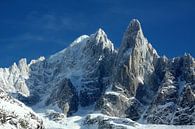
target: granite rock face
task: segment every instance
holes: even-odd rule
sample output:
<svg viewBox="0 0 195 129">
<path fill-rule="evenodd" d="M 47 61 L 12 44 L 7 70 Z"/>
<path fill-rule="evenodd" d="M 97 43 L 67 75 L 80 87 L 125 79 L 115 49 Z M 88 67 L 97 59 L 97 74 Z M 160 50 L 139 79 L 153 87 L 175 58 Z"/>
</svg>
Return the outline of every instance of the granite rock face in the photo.
<svg viewBox="0 0 195 129">
<path fill-rule="evenodd" d="M 87 57 L 88 55 L 88 60 L 87 64 L 84 64 L 85 71 L 86 73 L 83 77 L 81 81 L 81 85 L 80 96 L 79 95 L 81 107 L 82 106 L 88 106 L 94 103 L 100 98 L 102 94 L 105 90 L 107 85 L 108 85 L 111 74 L 112 71 L 114 58 L 116 54 L 116 52 L 113 45 L 105 33 L 102 29 L 100 29 L 93 35 L 92 35 L 90 39 L 86 42 L 86 46 L 84 47 L 83 52 Z"/>
<path fill-rule="evenodd" d="M 194 122 L 194 116 L 193 109 L 195 104 L 194 99 L 194 67 L 194 60 L 190 55 L 186 55 L 184 56 L 179 58 L 175 58 L 170 60 L 166 59 L 164 59 L 164 68 L 160 69 L 163 71 L 156 71 L 159 73 L 163 73 L 164 70 L 164 75 L 159 88 L 155 97 L 153 101 L 149 107 L 145 117 L 146 117 L 147 122 L 151 123 L 172 124 L 180 124 L 178 125 L 187 124 L 193 124 Z M 160 75 L 159 79 L 159 81 L 161 77 Z"/>
<path fill-rule="evenodd" d="M 27 62 L 25 58 L 21 59 L 18 63 L 19 64 L 14 63 L 13 65 L 8 68 L 0 68 L 0 87 L 6 91 L 13 92 L 13 91 L 16 92 L 23 94 L 25 96 L 29 96 L 30 93 L 28 87 L 25 82 L 25 79 L 28 79 L 29 68 Z"/>
<path fill-rule="evenodd" d="M 5 91 L 13 94 L 17 98 L 26 104 L 31 106 L 36 104 L 43 100 L 45 96 L 50 96 L 46 100 L 47 105 L 52 99 L 55 103 L 58 98 L 64 101 L 64 102 L 70 98 L 76 101 L 74 105 L 69 107 L 71 111 L 75 111 L 76 113 L 78 105 L 84 106 L 88 106 L 94 104 L 101 96 L 105 90 L 110 78 L 113 66 L 113 62 L 117 52 L 114 48 L 113 44 L 102 29 L 99 29 L 96 33 L 89 36 L 85 35 L 81 36 L 74 41 L 69 47 L 53 55 L 46 59 L 43 56 L 36 60 L 32 60 L 28 65 L 26 59 L 22 59 L 18 64 L 14 63 L 13 67 L 7 68 L 1 68 L 0 71 L 1 76 L 0 77 L 1 86 Z M 73 98 L 68 96 L 70 94 L 74 96 Z M 68 79 L 70 83 L 66 84 Z M 63 106 L 59 107 L 64 110 Z M 59 94 L 63 96 L 55 96 Z M 55 93 L 51 92 L 55 91 Z M 65 90 L 68 89 L 68 91 Z"/>
<path fill-rule="evenodd" d="M 53 104 L 57 104 L 59 108 L 61 108 L 64 114 L 68 116 L 72 115 L 72 113 L 76 112 L 78 109 L 78 104 L 79 106 L 78 101 L 79 103 L 78 98 L 78 97 L 75 87 L 74 87 L 69 79 L 64 79 L 66 80 L 61 81 L 56 88 L 50 96 L 46 103 L 46 105 Z"/>
<path fill-rule="evenodd" d="M 144 105 L 149 104 L 154 96 L 158 86 L 157 77 L 155 73 L 155 66 L 157 61 L 159 57 L 155 50 L 153 49 L 151 45 L 144 36 L 142 31 L 141 26 L 138 20 L 134 19 L 130 23 L 125 33 L 124 34 L 122 42 L 116 58 L 114 68 L 110 90 L 115 93 L 115 100 L 114 99 L 115 104 L 106 104 L 108 103 L 112 103 L 112 99 L 108 98 L 107 92 L 102 98 L 103 104 L 108 106 L 100 106 L 97 108 L 102 108 L 102 111 L 108 114 L 112 114 L 112 116 L 124 116 L 130 118 L 134 120 L 138 120 L 141 116 L 144 111 Z M 121 94 L 125 98 L 121 100 Z M 116 100 L 120 100 L 117 104 Z M 104 111 L 108 109 L 111 111 Z M 115 111 L 120 111 L 118 113 Z M 118 105 L 120 106 L 114 106 Z"/>
<path fill-rule="evenodd" d="M 175 124 L 179 125 L 186 124 L 194 124 L 194 94 L 195 65 L 194 58 L 187 54 L 181 57 L 170 59 L 163 57 L 158 56 L 157 52 L 153 49 L 151 45 L 144 36 L 139 21 L 135 20 L 132 20 L 124 34 L 121 46 L 116 57 L 112 79 L 110 86 L 97 104 L 97 109 L 99 109 L 104 113 L 111 116 L 123 117 L 127 117 L 135 120 L 144 121 L 148 123 L 161 124 Z"/>
<path fill-rule="evenodd" d="M 122 41 L 121 46 L 119 50 L 115 64 L 115 68 L 116 72 L 114 79 L 118 82 L 128 90 L 130 96 L 135 96 L 137 90 L 139 86 L 139 84 L 146 85 L 150 85 L 151 81 L 150 77 L 152 76 L 154 69 L 154 64 L 158 57 L 158 55 L 156 52 L 148 42 L 146 38 L 144 36 L 142 31 L 141 26 L 138 20 L 134 19 L 130 23 L 125 33 L 124 34 Z"/>
<path fill-rule="evenodd" d="M 119 50 L 115 49 L 113 44 L 103 30 L 99 29 L 96 33 L 89 36 L 85 35 L 79 37 L 68 47 L 61 51 L 47 58 L 41 57 L 36 60 L 32 60 L 28 65 L 26 59 L 20 60 L 18 64 L 14 63 L 10 68 L 0 68 L 0 87 L 24 103 L 31 106 L 40 103 L 46 104 L 43 106 L 53 105 L 57 105 L 65 115 L 69 116 L 76 112 L 81 107 L 86 107 L 91 105 L 95 105 L 95 110 L 110 116 L 117 117 L 129 118 L 135 121 L 158 124 L 174 124 L 178 125 L 195 124 L 195 63 L 194 59 L 191 55 L 187 54 L 181 57 L 170 59 L 164 56 L 159 56 L 156 51 L 144 36 L 140 22 L 134 18 L 129 24 L 125 32 Z M 107 124 L 104 125 L 100 128 L 106 128 Z"/>
</svg>

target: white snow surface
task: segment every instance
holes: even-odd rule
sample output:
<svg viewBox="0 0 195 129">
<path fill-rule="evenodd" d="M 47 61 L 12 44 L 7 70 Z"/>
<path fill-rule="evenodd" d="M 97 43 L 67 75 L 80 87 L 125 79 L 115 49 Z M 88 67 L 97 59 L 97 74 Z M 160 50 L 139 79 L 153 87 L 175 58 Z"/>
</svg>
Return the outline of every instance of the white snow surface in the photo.
<svg viewBox="0 0 195 129">
<path fill-rule="evenodd" d="M 85 66 L 91 59 L 91 57 L 84 55 L 83 51 L 85 48 L 86 42 L 92 37 L 96 36 L 96 40 L 103 43 L 103 49 L 108 48 L 112 51 L 114 51 L 114 47 L 110 40 L 107 39 L 105 32 L 100 28 L 96 33 L 90 36 L 84 35 L 78 38 L 67 48 L 51 56 L 47 59 L 41 57 L 36 60 L 32 60 L 28 65 L 26 59 L 21 59 L 18 64 L 14 63 L 10 68 L 0 68 L 0 81 L 1 87 L 8 92 L 14 93 L 19 92 L 25 96 L 29 96 L 30 92 L 26 83 L 26 80 L 29 79 L 30 74 L 35 73 L 38 75 L 41 75 L 42 69 L 36 70 L 30 69 L 31 66 L 40 62 L 46 61 L 50 66 L 57 67 L 61 67 L 60 72 L 55 79 L 58 81 L 63 77 L 66 77 L 72 80 L 74 86 L 77 86 L 77 90 L 81 90 L 79 86 L 83 77 L 86 73 L 85 72 Z M 42 98 L 43 101 L 36 105 L 31 108 L 26 106 L 20 102 L 16 100 L 17 104 L 11 101 L 7 101 L 0 99 L 0 109 L 2 109 L 9 113 L 14 112 L 18 114 L 19 118 L 30 120 L 29 121 L 33 129 L 37 121 L 32 120 L 28 117 L 29 112 L 36 113 L 39 118 L 41 118 L 46 129 L 96 129 L 98 125 L 93 125 L 89 128 L 88 126 L 83 125 L 83 120 L 84 122 L 86 116 L 90 114 L 94 117 L 101 116 L 105 117 L 105 119 L 109 118 L 116 119 L 111 122 L 111 124 L 118 125 L 122 124 L 117 120 L 124 118 L 111 117 L 101 114 L 94 112 L 94 105 L 89 107 L 83 108 L 79 107 L 79 111 L 69 118 L 65 117 L 57 121 L 52 120 L 48 118 L 48 112 L 55 112 L 61 114 L 61 110 L 57 106 L 49 107 L 44 107 L 43 103 L 46 98 L 47 93 L 44 98 Z M 184 126 L 162 125 L 140 124 L 135 122 L 137 126 L 126 125 L 122 125 L 130 129 L 195 129 L 195 126 Z M 9 123 L 5 123 L 7 124 L 0 125 L 0 129 L 18 129 L 13 127 Z M 107 91 L 106 94 L 121 95 L 120 93 L 109 91 Z M 138 77 L 138 82 L 144 83 L 143 77 Z M 126 51 L 125 55 L 131 54 L 132 50 L 131 48 Z M 55 73 L 48 68 L 48 73 L 53 75 Z M 104 55 L 100 55 L 97 61 L 101 61 Z M 40 82 L 40 86 L 45 86 L 49 90 L 48 85 L 41 84 Z M 145 50 L 148 47 L 144 46 L 141 49 Z M 153 49 L 153 53 L 157 55 L 156 51 Z M 38 66 L 34 68 L 39 68 L 39 64 Z M 52 83 L 47 83 L 52 85 Z"/>
<path fill-rule="evenodd" d="M 165 125 L 161 125 L 145 124 L 141 124 L 133 121 L 127 118 L 123 118 L 115 117 L 108 116 L 94 111 L 94 105 L 87 107 L 80 107 L 78 112 L 74 114 L 70 117 L 65 117 L 62 119 L 58 121 L 54 121 L 49 119 L 46 114 L 48 112 L 55 112 L 53 109 L 57 108 L 55 107 L 50 107 L 46 108 L 42 109 L 37 109 L 39 108 L 34 107 L 35 109 L 34 110 L 36 111 L 40 118 L 42 118 L 44 125 L 46 128 L 47 129 L 98 129 L 98 125 L 97 124 L 91 125 L 84 125 L 83 123 L 86 117 L 90 114 L 91 118 L 95 118 L 99 116 L 103 117 L 105 119 L 114 119 L 109 123 L 117 126 L 119 125 L 127 128 L 128 129 L 194 129 L 195 127 L 195 125 L 191 126 L 183 126 Z M 131 125 L 120 123 L 125 120 L 126 119 L 127 119 L 133 123 L 135 124 Z M 50 109 L 48 108 L 52 108 Z"/>
<path fill-rule="evenodd" d="M 37 128 L 37 125 L 40 125 L 41 121 L 41 120 L 31 108 L 24 105 L 24 104 L 17 100 L 13 98 L 8 95 L 2 90 L 0 88 L 0 129 L 22 129 L 23 127 L 21 123 L 25 123 L 27 122 L 29 123 L 25 126 L 28 128 L 29 127 L 33 129 Z M 2 122 L 3 119 L 6 119 L 6 122 Z M 13 124 L 14 123 L 16 124 Z"/>
<path fill-rule="evenodd" d="M 43 120 L 45 124 L 46 129 L 98 129 L 98 125 L 94 124 L 94 125 L 87 126 L 82 124 L 82 120 L 83 121 L 85 117 L 78 116 L 74 116 L 72 117 L 66 118 L 58 123 L 59 122 L 55 122 L 47 119 L 48 118 L 43 118 Z M 166 125 L 160 125 L 144 124 L 138 124 L 137 122 L 136 126 L 126 125 L 125 125 L 121 123 L 116 121 L 112 121 L 112 122 L 109 123 L 115 125 L 117 125 L 115 126 L 120 125 L 127 128 L 128 129 L 194 129 L 195 127 L 195 126 L 182 126 Z M 97 116 L 101 114 L 91 114 Z"/>
<path fill-rule="evenodd" d="M 144 80 L 143 77 L 138 76 L 137 78 L 139 83 L 140 82 L 142 84 L 144 84 Z"/>
</svg>

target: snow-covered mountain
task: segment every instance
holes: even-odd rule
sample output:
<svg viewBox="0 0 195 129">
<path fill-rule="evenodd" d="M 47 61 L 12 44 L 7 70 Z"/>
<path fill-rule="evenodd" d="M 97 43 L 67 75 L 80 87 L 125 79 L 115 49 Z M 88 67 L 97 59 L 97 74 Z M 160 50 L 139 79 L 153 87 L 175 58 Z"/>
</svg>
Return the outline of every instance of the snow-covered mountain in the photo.
<svg viewBox="0 0 195 129">
<path fill-rule="evenodd" d="M 85 35 L 79 37 L 68 47 L 61 51 L 47 58 L 41 57 L 36 60 L 32 60 L 28 65 L 26 59 L 22 59 L 8 68 L 0 68 L 0 87 L 5 94 L 19 103 L 24 103 L 22 107 L 27 108 L 26 105 L 32 108 L 41 118 L 37 117 L 37 121 L 44 125 L 40 128 L 77 128 L 70 125 L 71 122 L 67 124 L 66 120 L 72 121 L 73 126 L 78 121 L 80 128 L 95 128 L 102 129 L 113 128 L 143 128 L 139 123 L 152 124 L 191 125 L 195 125 L 195 61 L 193 57 L 186 53 L 183 57 L 178 57 L 171 59 L 159 56 L 156 51 L 144 36 L 140 22 L 134 18 L 125 31 L 120 48 L 116 49 L 103 30 L 99 28 L 96 33 L 89 36 Z M 0 98 L 2 104 L 10 102 Z M 33 122 L 30 117 L 27 121 Z M 2 109 L 7 106 L 3 104 Z M 78 119 L 74 121 L 75 117 Z M 16 126 L 16 128 L 23 128 Z M 79 118 L 75 116 L 81 116 Z M 37 128 L 33 126 L 31 128 Z"/>
<path fill-rule="evenodd" d="M 31 128 L 42 129 L 46 128 L 43 125 L 43 121 L 35 114 L 33 110 L 27 107 L 22 103 L 8 95 L 7 94 L 6 92 L 1 89 L 0 90 L 0 128 L 3 129 L 15 129 L 22 128 L 29 129 Z"/>
</svg>

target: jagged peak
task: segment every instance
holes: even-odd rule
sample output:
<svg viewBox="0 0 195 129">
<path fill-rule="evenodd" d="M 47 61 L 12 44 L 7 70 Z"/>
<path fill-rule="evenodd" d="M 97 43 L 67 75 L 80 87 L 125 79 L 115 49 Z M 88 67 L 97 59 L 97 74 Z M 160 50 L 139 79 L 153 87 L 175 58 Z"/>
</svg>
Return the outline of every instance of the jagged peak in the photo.
<svg viewBox="0 0 195 129">
<path fill-rule="evenodd" d="M 26 58 L 21 58 L 18 63 L 18 67 L 22 73 L 27 73 L 28 69 L 27 71 L 28 67 L 27 60 Z"/>
<path fill-rule="evenodd" d="M 31 60 L 29 64 L 27 65 L 30 66 L 39 62 L 43 62 L 46 58 L 44 56 L 40 56 L 39 58 L 35 60 Z"/>
<path fill-rule="evenodd" d="M 128 57 L 132 57 L 132 59 L 142 60 L 139 62 L 143 62 L 143 64 L 139 64 L 139 65 L 143 65 L 145 62 L 149 62 L 151 65 L 155 59 L 159 57 L 156 51 L 144 36 L 142 31 L 140 22 L 136 19 L 132 19 L 134 20 L 131 20 L 124 34 L 122 41 L 117 57 L 117 62 L 119 65 L 124 63 L 124 61 L 123 59 L 129 60 L 130 58 Z"/>
<path fill-rule="evenodd" d="M 107 35 L 103 29 L 101 28 L 99 28 L 95 33 L 90 36 L 90 40 L 91 42 L 96 44 L 96 45 L 100 44 L 98 45 L 102 45 L 103 49 L 106 48 L 111 49 L 109 50 L 114 51 L 114 46 L 112 42 L 108 39 Z"/>
<path fill-rule="evenodd" d="M 128 30 L 135 31 L 142 31 L 141 25 L 139 21 L 140 20 L 134 19 L 132 19 L 129 24 L 128 29 Z"/>
<path fill-rule="evenodd" d="M 190 54 L 188 53 L 186 53 L 182 56 L 175 57 L 171 59 L 173 61 L 171 62 L 176 62 L 180 60 L 187 61 L 185 62 L 191 63 L 189 62 L 194 63 L 195 63 L 194 57 Z"/>
<path fill-rule="evenodd" d="M 132 19 L 134 20 L 131 20 L 128 26 L 124 35 L 124 37 L 128 37 L 133 39 L 134 40 L 139 37 L 140 38 L 144 39 L 144 35 L 142 31 L 141 23 L 136 19 Z"/>
<path fill-rule="evenodd" d="M 184 53 L 184 57 L 193 58 L 193 56 L 189 53 Z"/>
<path fill-rule="evenodd" d="M 98 36 L 102 36 L 106 35 L 105 31 L 101 28 L 100 28 L 96 31 L 95 35 Z"/>
<path fill-rule="evenodd" d="M 114 53 L 114 46 L 112 42 L 108 39 L 106 34 L 103 29 L 99 28 L 95 33 L 90 35 L 91 36 L 85 35 L 80 36 L 73 41 L 70 45 L 70 46 L 62 50 L 61 51 L 54 54 L 49 57 L 49 61 L 51 61 L 52 62 L 61 58 L 63 58 L 64 54 L 66 53 L 70 53 L 70 51 L 74 51 L 81 52 L 87 49 L 87 48 L 89 49 L 93 48 L 95 49 L 99 48 L 96 46 L 100 46 L 99 49 L 109 48 L 108 49 L 109 51 L 113 51 Z"/>
<path fill-rule="evenodd" d="M 100 28 L 96 31 L 95 35 L 94 33 L 92 37 L 98 42 L 108 42 L 107 34 L 105 32 L 102 28 Z"/>
<path fill-rule="evenodd" d="M 161 59 L 165 62 L 166 61 L 168 61 L 168 57 L 165 55 L 163 55 Z"/>
<path fill-rule="evenodd" d="M 27 64 L 27 59 L 26 58 L 22 58 L 19 60 L 19 64 L 17 65 L 22 66 Z"/>
<path fill-rule="evenodd" d="M 124 35 L 123 40 L 132 40 L 129 45 L 132 47 L 134 46 L 136 42 L 135 40 L 138 38 L 145 39 L 143 34 L 141 24 L 137 19 L 132 19 L 134 20 L 131 20 L 128 26 Z"/>
<path fill-rule="evenodd" d="M 15 61 L 11 67 L 9 67 L 9 72 L 14 73 L 18 72 L 19 70 L 19 69 L 17 65 Z"/>
<path fill-rule="evenodd" d="M 140 22 L 136 19 L 132 19 L 134 20 L 131 20 L 124 34 L 121 45 L 120 50 L 122 53 L 129 49 L 133 49 L 136 46 L 141 46 L 139 47 L 145 46 L 147 46 L 145 45 L 149 43 L 148 42 L 146 38 L 144 36 L 142 31 Z"/>
<path fill-rule="evenodd" d="M 192 64 L 195 63 L 194 57 L 189 53 L 185 53 L 183 57 L 183 59 L 187 61 L 187 62 L 191 62 Z"/>
<path fill-rule="evenodd" d="M 18 68 L 17 64 L 16 63 L 15 61 L 11 67 L 11 69 L 15 69 Z"/>
</svg>

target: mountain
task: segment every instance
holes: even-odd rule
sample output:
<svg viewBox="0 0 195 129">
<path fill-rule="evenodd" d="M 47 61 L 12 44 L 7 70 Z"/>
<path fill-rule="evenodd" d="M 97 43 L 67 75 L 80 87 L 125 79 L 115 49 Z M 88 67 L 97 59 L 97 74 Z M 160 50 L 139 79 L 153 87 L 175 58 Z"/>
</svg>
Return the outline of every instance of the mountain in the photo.
<svg viewBox="0 0 195 129">
<path fill-rule="evenodd" d="M 189 55 L 184 55 L 183 57 L 179 57 L 171 59 L 167 59 L 166 57 L 160 57 L 155 50 L 147 40 L 144 36 L 139 21 L 135 20 L 132 20 L 129 25 L 124 35 L 115 63 L 115 69 L 113 75 L 113 80 L 110 87 L 109 91 L 105 92 L 99 103 L 98 108 L 105 114 L 113 116 L 130 118 L 133 120 L 137 121 L 141 120 L 147 123 L 160 124 L 175 124 L 177 125 L 194 124 L 195 120 L 194 116 L 195 102 L 194 86 L 195 76 L 195 62 L 193 57 Z"/>
<path fill-rule="evenodd" d="M 85 35 L 81 36 L 71 43 L 70 46 L 55 54 L 47 58 L 41 56 L 38 60 L 33 60 L 28 64 L 25 58 L 14 64 L 8 68 L 0 68 L 0 87 L 4 92 L 10 98 L 22 104 L 24 108 L 31 107 L 37 114 L 37 119 L 40 124 L 41 128 L 52 128 L 60 126 L 74 128 L 68 124 L 74 121 L 76 115 L 79 115 L 79 123 L 82 128 L 95 128 L 93 125 L 100 129 L 113 128 L 127 128 L 126 125 L 130 126 L 133 128 L 139 126 L 139 123 L 146 124 L 188 125 L 195 125 L 195 60 L 191 55 L 187 54 L 183 56 L 170 59 L 164 56 L 159 56 L 156 51 L 144 36 L 140 23 L 137 19 L 133 19 L 129 24 L 125 32 L 119 49 L 114 48 L 113 44 L 104 31 L 100 28 L 96 33 L 89 36 Z M 67 124 L 65 120 L 70 120 L 71 122 Z M 29 117 L 28 122 L 32 121 Z M 1 99 L 2 102 L 7 100 Z M 120 127 L 116 126 L 120 123 Z"/>
<path fill-rule="evenodd" d="M 45 128 L 43 125 L 43 121 L 29 108 L 28 108 L 22 103 L 8 95 L 7 94 L 6 92 L 1 89 L 0 90 L 0 125 L 1 129 L 13 129 L 22 128 L 31 129 L 29 128 L 43 129 Z"/>
</svg>

